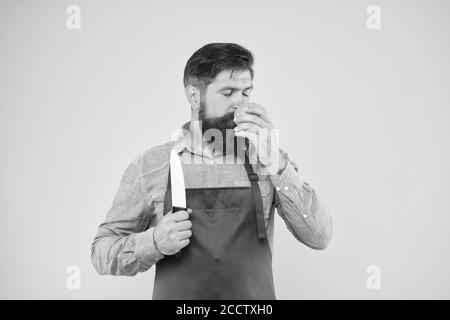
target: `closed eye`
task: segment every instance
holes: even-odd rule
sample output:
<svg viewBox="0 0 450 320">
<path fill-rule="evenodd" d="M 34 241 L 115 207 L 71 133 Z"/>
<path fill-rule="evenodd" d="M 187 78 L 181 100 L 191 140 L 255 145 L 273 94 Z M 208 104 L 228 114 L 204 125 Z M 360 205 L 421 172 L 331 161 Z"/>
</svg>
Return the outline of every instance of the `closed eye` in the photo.
<svg viewBox="0 0 450 320">
<path fill-rule="evenodd" d="M 228 97 L 232 96 L 233 92 L 232 90 L 224 92 L 221 94 Z M 243 96 L 247 97 L 250 95 L 248 94 L 250 93 L 246 92 L 241 93 L 243 94 Z"/>
<path fill-rule="evenodd" d="M 227 89 L 222 91 L 222 95 L 229 97 L 230 96 L 233 94 L 233 89 Z"/>
</svg>

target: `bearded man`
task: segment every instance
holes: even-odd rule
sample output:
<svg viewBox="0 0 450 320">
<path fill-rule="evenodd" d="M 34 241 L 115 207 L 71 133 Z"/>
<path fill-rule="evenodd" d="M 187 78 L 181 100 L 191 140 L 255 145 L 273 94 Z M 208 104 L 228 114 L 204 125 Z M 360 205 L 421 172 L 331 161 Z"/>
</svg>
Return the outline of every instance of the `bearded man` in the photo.
<svg viewBox="0 0 450 320">
<path fill-rule="evenodd" d="M 313 249 L 326 249 L 332 236 L 332 220 L 329 212 L 315 190 L 304 179 L 287 153 L 279 148 L 277 136 L 266 107 L 250 102 L 253 85 L 253 54 L 242 46 L 231 43 L 210 43 L 197 50 L 187 62 L 184 72 L 184 84 L 186 97 L 191 109 L 191 120 L 183 125 L 182 134 L 174 140 L 146 151 L 134 160 L 126 170 L 105 222 L 100 225 L 92 245 L 92 263 L 99 274 L 132 276 L 145 271 L 155 265 L 153 299 L 276 299 L 272 269 L 274 218 L 275 211 L 282 217 L 288 230 L 300 242 Z M 174 150 L 179 157 L 184 175 L 187 210 L 172 210 L 169 159 Z"/>
</svg>

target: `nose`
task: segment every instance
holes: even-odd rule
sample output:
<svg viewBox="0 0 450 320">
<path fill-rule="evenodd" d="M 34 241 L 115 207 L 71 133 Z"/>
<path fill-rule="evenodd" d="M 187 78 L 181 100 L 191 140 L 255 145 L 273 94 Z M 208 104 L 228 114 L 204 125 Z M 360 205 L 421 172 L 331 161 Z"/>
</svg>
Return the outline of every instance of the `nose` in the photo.
<svg viewBox="0 0 450 320">
<path fill-rule="evenodd" d="M 231 108 L 231 112 L 236 112 L 237 109 L 238 111 L 239 106 L 243 103 L 236 103 L 238 104 L 233 104 Z"/>
<path fill-rule="evenodd" d="M 233 98 L 233 103 L 234 105 L 238 105 L 242 104 L 250 102 L 249 101 L 249 97 L 244 95 L 243 92 L 237 91 L 236 91 L 232 98 Z"/>
<path fill-rule="evenodd" d="M 239 106 L 248 102 L 248 98 L 241 94 L 241 95 L 232 101 L 233 108 L 235 109 Z"/>
</svg>

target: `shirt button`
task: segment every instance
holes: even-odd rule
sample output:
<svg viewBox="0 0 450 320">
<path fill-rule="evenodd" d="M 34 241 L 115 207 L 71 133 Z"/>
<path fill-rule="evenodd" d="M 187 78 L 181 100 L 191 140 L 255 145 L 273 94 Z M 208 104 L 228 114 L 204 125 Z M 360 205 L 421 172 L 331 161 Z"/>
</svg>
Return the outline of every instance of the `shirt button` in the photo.
<svg viewBox="0 0 450 320">
<path fill-rule="evenodd" d="M 288 185 L 287 187 L 286 185 L 284 188 L 285 191 L 288 191 L 289 189 Z"/>
<path fill-rule="evenodd" d="M 309 217 L 305 214 L 302 216 L 305 218 Z"/>
<path fill-rule="evenodd" d="M 280 187 L 277 186 L 276 189 L 278 191 L 280 191 Z"/>
</svg>

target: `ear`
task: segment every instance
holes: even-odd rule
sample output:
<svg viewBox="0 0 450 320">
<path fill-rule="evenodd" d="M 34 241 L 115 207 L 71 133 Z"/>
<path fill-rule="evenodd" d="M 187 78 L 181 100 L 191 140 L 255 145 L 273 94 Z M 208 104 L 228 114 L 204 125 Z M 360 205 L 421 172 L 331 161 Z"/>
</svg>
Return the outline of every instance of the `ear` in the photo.
<svg viewBox="0 0 450 320">
<path fill-rule="evenodd" d="M 192 109 L 196 110 L 199 109 L 200 105 L 200 95 L 201 97 L 200 91 L 199 89 L 192 85 L 187 85 L 185 88 L 185 94 L 188 101 Z"/>
</svg>

